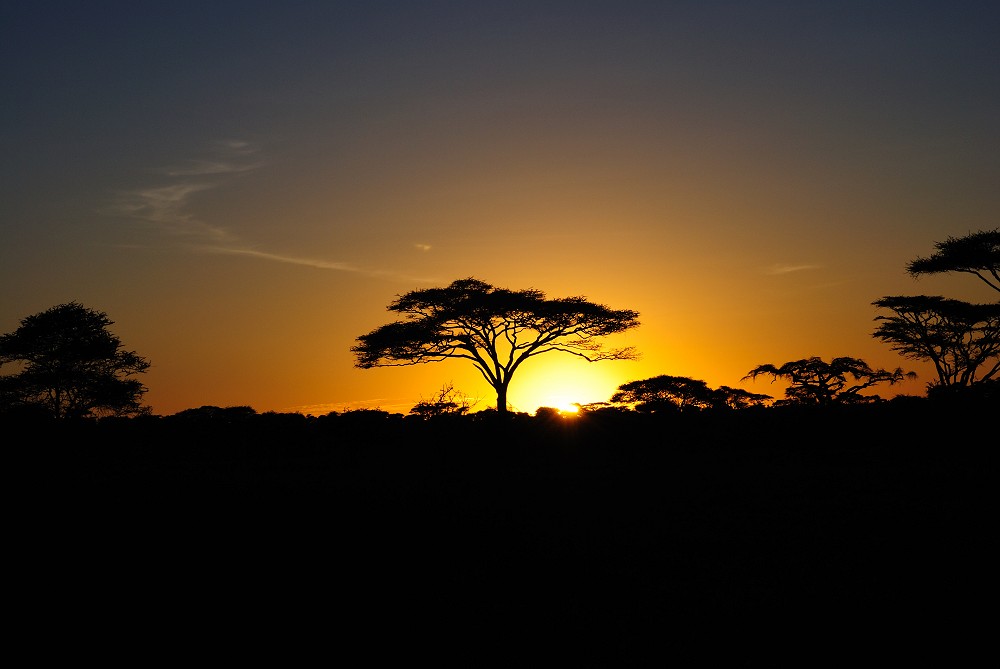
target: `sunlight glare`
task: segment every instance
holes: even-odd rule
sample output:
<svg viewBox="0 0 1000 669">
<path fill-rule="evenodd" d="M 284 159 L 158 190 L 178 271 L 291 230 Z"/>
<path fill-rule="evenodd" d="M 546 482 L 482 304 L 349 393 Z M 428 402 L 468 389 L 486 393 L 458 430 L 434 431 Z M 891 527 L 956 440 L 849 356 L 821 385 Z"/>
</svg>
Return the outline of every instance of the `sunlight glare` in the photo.
<svg viewBox="0 0 1000 669">
<path fill-rule="evenodd" d="M 549 396 L 547 400 L 543 402 L 540 406 L 545 406 L 557 409 L 562 415 L 574 415 L 578 414 L 580 407 L 579 402 L 565 395 L 559 395 L 557 396 Z"/>
<path fill-rule="evenodd" d="M 538 407 L 550 407 L 565 415 L 578 415 L 581 404 L 607 400 L 621 381 L 616 375 L 612 364 L 590 365 L 571 358 L 553 357 L 549 359 L 540 358 L 530 367 L 526 367 L 511 388 L 511 402 L 517 410 L 533 413 Z"/>
</svg>

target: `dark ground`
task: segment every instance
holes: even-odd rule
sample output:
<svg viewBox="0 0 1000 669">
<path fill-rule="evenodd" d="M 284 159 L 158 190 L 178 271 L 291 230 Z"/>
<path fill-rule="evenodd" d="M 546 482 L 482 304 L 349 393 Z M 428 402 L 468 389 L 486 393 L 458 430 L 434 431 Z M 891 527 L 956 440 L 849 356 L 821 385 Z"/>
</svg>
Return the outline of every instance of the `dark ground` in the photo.
<svg viewBox="0 0 1000 669">
<path fill-rule="evenodd" d="M 620 666 L 718 657 L 777 658 L 903 659 L 948 654 L 953 660 L 987 643 L 996 601 L 995 418 L 953 409 L 936 413 L 922 407 L 864 413 L 747 414 L 738 420 L 717 418 L 550 421 L 420 423 L 396 420 L 304 422 L 265 414 L 245 422 L 182 424 L 165 419 L 37 429 L 27 442 L 44 454 L 17 518 L 27 519 L 24 575 L 32 614 L 83 655 L 113 655 L 135 646 L 137 657 L 234 658 L 233 652 L 286 665 L 308 648 L 321 659 L 405 660 L 478 666 Z"/>
</svg>

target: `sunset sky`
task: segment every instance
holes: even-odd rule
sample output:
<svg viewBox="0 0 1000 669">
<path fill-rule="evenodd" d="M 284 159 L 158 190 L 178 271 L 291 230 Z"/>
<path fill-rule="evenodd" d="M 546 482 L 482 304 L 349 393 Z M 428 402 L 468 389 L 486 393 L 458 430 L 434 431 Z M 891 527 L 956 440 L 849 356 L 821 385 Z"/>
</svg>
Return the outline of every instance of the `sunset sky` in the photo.
<svg viewBox="0 0 1000 669">
<path fill-rule="evenodd" d="M 472 277 L 509 289 L 538 288 L 552 297 L 581 295 L 614 308 L 638 310 L 643 326 L 607 344 L 638 347 L 641 361 L 591 364 L 557 353 L 530 360 L 514 377 L 509 399 L 516 410 L 607 400 L 620 383 L 667 373 L 780 396 L 780 385 L 739 381 L 753 366 L 811 357 L 860 356 L 875 367 L 915 369 L 921 378 L 879 393 L 922 394 L 932 370 L 904 359 L 872 338 L 875 298 L 929 293 L 984 303 L 997 297 L 970 276 L 909 278 L 906 262 L 933 253 L 934 242 L 997 226 L 1000 201 L 1000 3 L 964 1 L 580 2 L 253 2 L 7 2 L 0 11 L 0 150 L 0 333 L 12 332 L 25 317 L 71 300 L 108 314 L 125 346 L 150 360 L 145 401 L 160 415 L 209 404 L 317 414 L 371 406 L 403 413 L 448 382 L 491 407 L 495 395 L 471 366 L 462 360 L 406 368 L 356 369 L 350 349 L 357 337 L 394 318 L 385 308 L 397 294 Z"/>
</svg>

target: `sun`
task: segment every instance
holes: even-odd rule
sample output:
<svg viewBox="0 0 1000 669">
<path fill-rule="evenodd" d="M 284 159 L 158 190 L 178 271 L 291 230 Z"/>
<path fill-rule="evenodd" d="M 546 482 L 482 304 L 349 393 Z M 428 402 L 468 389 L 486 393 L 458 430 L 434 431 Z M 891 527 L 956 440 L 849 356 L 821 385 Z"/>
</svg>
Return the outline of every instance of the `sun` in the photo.
<svg viewBox="0 0 1000 669">
<path fill-rule="evenodd" d="M 580 412 L 580 405 L 607 400 L 621 381 L 610 374 L 611 369 L 570 360 L 545 360 L 545 364 L 537 364 L 525 369 L 512 385 L 509 397 L 511 404 L 516 410 L 533 413 L 540 407 L 550 407 L 567 416 L 576 415 Z"/>
<path fill-rule="evenodd" d="M 557 396 L 552 398 L 543 406 L 548 406 L 556 409 L 561 413 L 565 415 L 576 415 L 580 410 L 580 403 L 567 396 Z"/>
</svg>

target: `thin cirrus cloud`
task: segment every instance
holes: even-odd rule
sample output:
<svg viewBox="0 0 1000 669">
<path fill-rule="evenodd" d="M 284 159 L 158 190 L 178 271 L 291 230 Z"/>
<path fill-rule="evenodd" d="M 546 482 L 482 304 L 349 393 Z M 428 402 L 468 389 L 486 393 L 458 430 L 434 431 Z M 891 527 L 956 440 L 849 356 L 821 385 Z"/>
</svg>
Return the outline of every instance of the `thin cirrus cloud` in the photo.
<svg viewBox="0 0 1000 669">
<path fill-rule="evenodd" d="M 212 184 L 187 182 L 183 183 L 149 187 L 121 193 L 116 200 L 108 209 L 109 213 L 147 222 L 155 225 L 158 230 L 174 235 L 186 236 L 204 240 L 211 240 L 217 243 L 230 240 L 234 237 L 226 229 L 201 221 L 189 212 L 187 208 L 193 196 L 213 188 Z"/>
<path fill-rule="evenodd" d="M 203 246 L 200 250 L 212 253 L 246 256 L 290 264 L 294 264 L 323 269 L 330 269 L 351 272 L 362 272 L 366 271 L 347 263 L 336 262 L 275 254 L 246 248 Z"/>
<path fill-rule="evenodd" d="M 251 142 L 243 140 L 227 140 L 214 143 L 211 148 L 213 159 L 199 159 L 190 161 L 185 165 L 164 170 L 165 175 L 186 177 L 191 176 L 209 176 L 235 174 L 252 171 L 264 166 L 264 162 L 259 159 L 260 148 Z"/>
<path fill-rule="evenodd" d="M 203 246 L 199 250 L 204 252 L 231 255 L 237 255 L 321 269 L 326 269 L 361 274 L 374 277 L 392 278 L 421 283 L 428 283 L 439 282 L 440 279 L 432 277 L 408 275 L 397 271 L 366 269 L 347 263 L 330 261 L 277 254 L 246 248 L 219 246 L 215 247 Z"/>
<path fill-rule="evenodd" d="M 765 273 L 769 275 L 782 275 L 811 270 L 819 269 L 822 266 L 814 264 L 800 264 L 796 265 L 788 264 L 775 264 L 766 269 Z"/>
<path fill-rule="evenodd" d="M 256 170 L 264 164 L 257 157 L 259 148 L 241 139 L 213 143 L 211 160 L 195 160 L 184 166 L 161 170 L 166 182 L 120 193 L 105 212 L 153 224 L 157 230 L 173 235 L 219 244 L 236 242 L 235 236 L 225 228 L 203 221 L 191 213 L 190 205 L 195 196 L 218 187 L 224 183 L 224 176 Z"/>
<path fill-rule="evenodd" d="M 166 171 L 169 176 L 195 176 L 229 174 L 250 171 L 262 166 L 262 163 L 257 163 L 242 165 L 227 162 L 207 161 L 194 161 L 187 167 L 177 168 Z"/>
<path fill-rule="evenodd" d="M 321 269 L 397 278 L 425 282 L 434 280 L 429 278 L 407 276 L 391 271 L 366 269 L 344 262 L 292 256 L 251 249 L 228 229 L 201 220 L 191 212 L 192 201 L 198 195 L 222 186 L 227 176 L 249 172 L 263 167 L 266 163 L 259 159 L 259 147 L 242 140 L 232 140 L 213 144 L 213 160 L 193 160 L 185 165 L 162 170 L 161 174 L 173 182 L 122 192 L 106 210 L 107 213 L 150 223 L 160 232 L 187 238 L 192 244 L 192 249 L 201 252 L 234 255 Z M 417 248 L 423 251 L 430 250 L 430 245 L 416 244 Z"/>
</svg>

